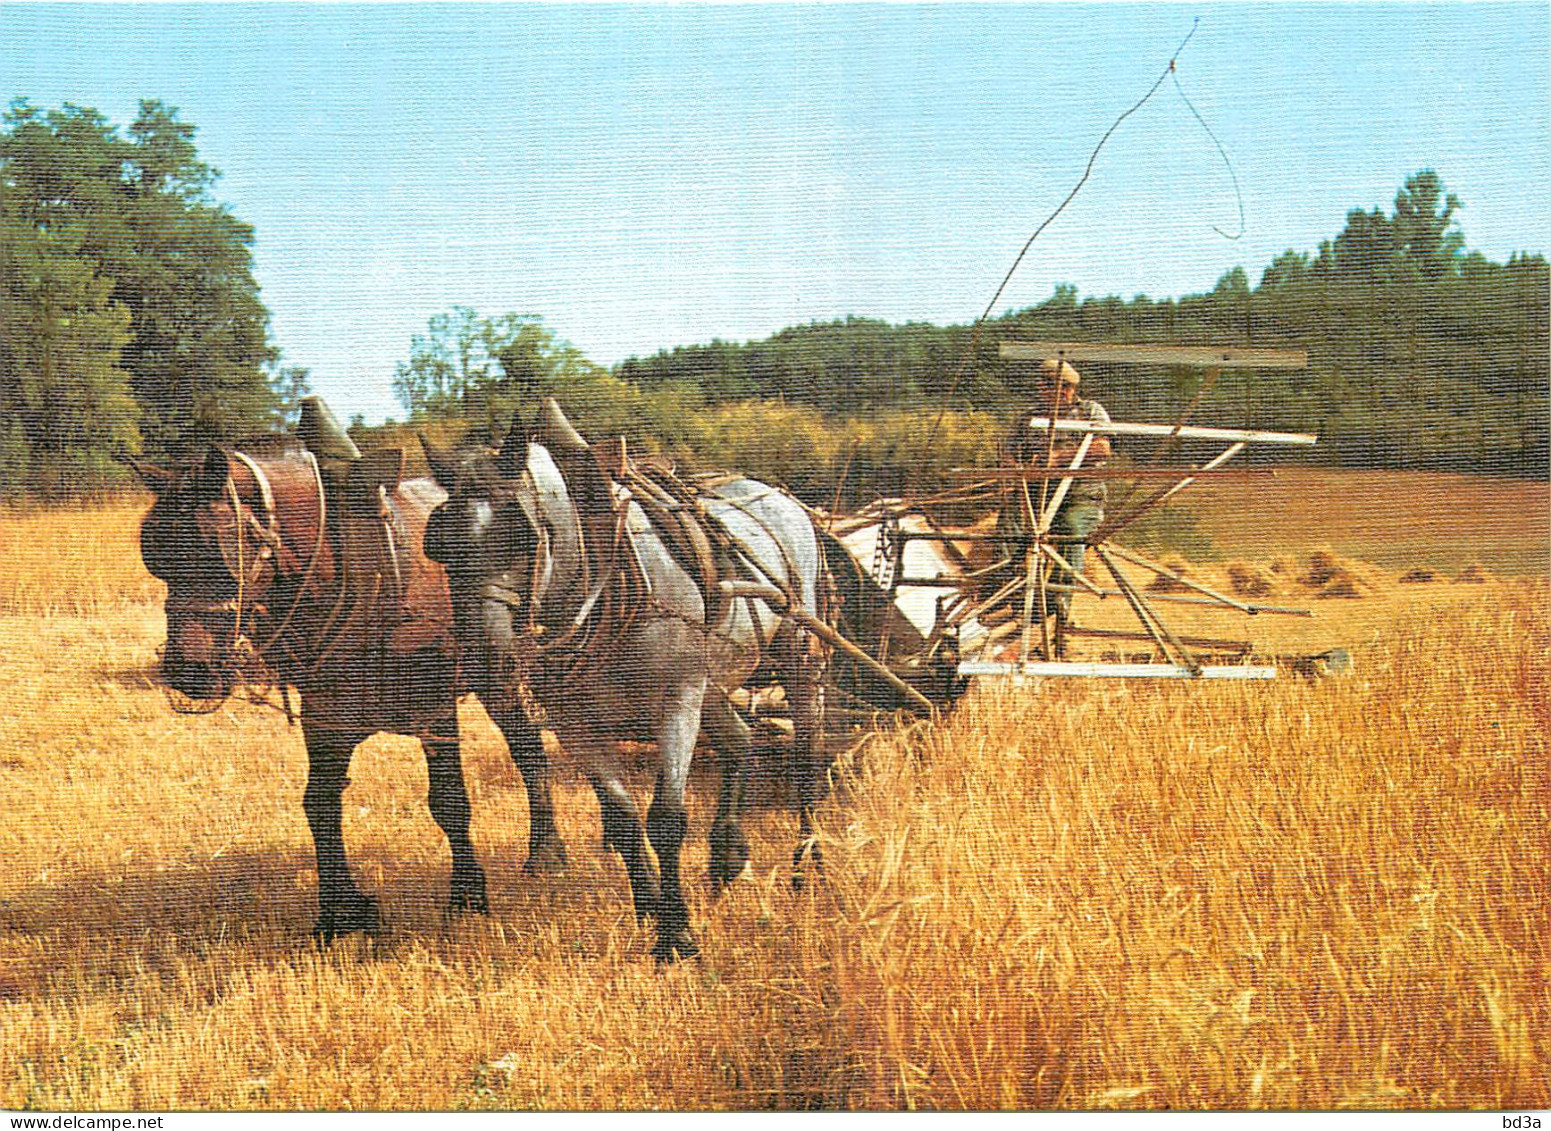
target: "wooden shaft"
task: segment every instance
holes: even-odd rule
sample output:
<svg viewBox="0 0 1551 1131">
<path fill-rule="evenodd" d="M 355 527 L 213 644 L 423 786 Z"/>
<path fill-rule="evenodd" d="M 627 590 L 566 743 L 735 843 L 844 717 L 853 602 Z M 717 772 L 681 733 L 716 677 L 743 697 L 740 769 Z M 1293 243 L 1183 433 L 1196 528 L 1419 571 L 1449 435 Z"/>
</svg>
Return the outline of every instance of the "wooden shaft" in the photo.
<svg viewBox="0 0 1551 1131">
<path fill-rule="evenodd" d="M 1048 532 L 1052 523 L 1068 493 L 1073 482 L 1071 476 L 1064 476 L 1046 503 L 1040 515 L 1038 529 L 1041 537 Z M 1080 469 L 1095 436 L 1091 433 L 1084 436 L 1070 463 L 1070 469 Z"/>
<path fill-rule="evenodd" d="M 792 617 L 812 632 L 866 666 L 907 699 L 928 712 L 935 711 L 935 706 L 918 691 L 902 680 L 884 665 L 822 621 L 806 611 L 792 605 L 784 593 L 773 587 L 738 581 L 722 581 L 719 586 L 733 598 L 748 597 L 768 602 L 785 616 Z"/>
<path fill-rule="evenodd" d="M 1176 427 L 1168 425 L 1116 422 L 1102 424 L 1072 419 L 1057 419 L 1052 421 L 1044 417 L 1031 417 L 1028 423 L 1032 429 L 1048 428 L 1052 431 L 1121 436 L 1156 437 L 1170 437 L 1280 444 L 1294 446 L 1313 446 L 1319 441 L 1316 435 L 1266 431 L 1193 426 Z"/>
<path fill-rule="evenodd" d="M 1063 661 L 1015 663 L 1004 663 L 980 661 L 962 661 L 957 668 L 958 675 L 979 677 L 1007 675 L 1136 678 L 1262 680 L 1276 679 L 1277 671 L 1273 666 L 1231 665 L 1204 666 L 1195 670 L 1180 665 L 1151 663 L 1131 664 L 1067 662 Z"/>
<path fill-rule="evenodd" d="M 1010 532 L 982 533 L 901 532 L 899 536 L 901 541 L 914 540 L 948 542 L 992 542 L 1017 544 L 1038 541 L 1046 541 L 1054 543 L 1087 541 L 1084 536 L 1048 535 L 1037 539 L 1031 535 Z"/>
<path fill-rule="evenodd" d="M 1241 441 L 1232 444 L 1216 457 L 1172 486 L 1158 492 L 1133 509 L 1110 519 L 1102 524 L 1096 535 L 1103 538 L 1130 525 L 1180 491 L 1201 476 L 1214 473 L 1222 464 L 1245 448 L 1245 443 Z"/>
<path fill-rule="evenodd" d="M 1193 597 L 1153 593 L 1148 595 L 1151 601 L 1183 604 L 1220 609 L 1225 607 L 1221 601 L 1200 597 Z M 1309 618 L 1314 615 L 1310 610 L 1284 607 L 1250 604 L 1245 607 L 1253 614 L 1283 615 Z M 1050 588 L 1061 591 L 1080 593 L 1084 591 L 1077 587 L 1053 585 Z M 1119 590 L 1099 589 L 1102 596 L 1117 596 L 1122 595 Z"/>
<path fill-rule="evenodd" d="M 1157 628 L 1167 639 L 1183 664 L 1194 672 L 1199 670 L 1200 664 L 1192 655 L 1174 632 L 1150 606 L 1140 592 L 1129 579 L 1124 579 L 1120 571 L 1113 567 L 1112 561 L 1102 546 L 1095 546 L 1095 552 L 1103 558 L 1122 587 Z"/>
<path fill-rule="evenodd" d="M 1169 568 L 1158 563 L 1135 551 L 1113 544 L 1112 548 L 1117 555 L 1133 563 L 1190 588 L 1249 615 L 1254 615 L 1256 611 L 1255 607 L 1236 600 L 1198 583 Z"/>
<path fill-rule="evenodd" d="M 1253 646 L 1248 642 L 1189 636 L 1179 636 L 1181 642 L 1192 647 L 1240 652 L 1252 651 Z M 1144 641 L 1152 639 L 1147 633 L 1089 627 L 1077 625 L 1069 625 L 1066 630 L 1072 634 L 1084 636 Z"/>
<path fill-rule="evenodd" d="M 1174 663 L 1174 659 L 1170 656 L 1168 646 L 1156 625 L 1152 622 L 1144 608 L 1140 604 L 1113 560 L 1098 547 L 1093 547 L 1100 558 L 1116 581 L 1118 587 L 1142 625 L 1148 632 L 1165 662 Z"/>
<path fill-rule="evenodd" d="M 1046 543 L 1041 543 L 1041 550 L 1049 556 L 1058 566 L 1062 568 L 1083 587 L 1102 599 L 1105 597 L 1105 593 L 1093 583 L 1083 576 L 1082 572 L 1073 568 L 1069 562 Z"/>
<path fill-rule="evenodd" d="M 1186 426 L 1188 421 L 1201 401 L 1215 384 L 1221 373 L 1220 366 L 1213 366 L 1208 372 L 1206 379 L 1199 388 L 1189 404 L 1177 417 L 1168 436 L 1159 440 L 1147 464 L 1149 468 L 1158 466 L 1164 454 L 1178 439 L 1182 428 Z M 1123 489 L 1116 509 L 1122 508 L 1128 503 L 1138 488 L 1138 483 L 1134 481 Z"/>
<path fill-rule="evenodd" d="M 1247 443 L 1239 440 L 1228 447 L 1224 452 L 1215 457 L 1201 468 L 1197 473 L 1186 477 L 1165 491 L 1157 501 L 1161 502 L 1171 497 L 1197 479 L 1200 473 L 1210 474 L 1222 464 L 1245 448 Z M 1247 473 L 1239 470 L 1236 474 L 1242 475 Z M 1246 474 L 1257 474 L 1252 471 Z"/>
<path fill-rule="evenodd" d="M 1097 466 L 1074 469 L 1066 468 L 1046 469 L 1021 465 L 987 470 L 957 469 L 949 474 L 991 476 L 994 480 L 1025 479 L 1031 481 L 1069 477 L 1080 480 L 1176 480 L 1182 477 L 1237 481 L 1275 478 L 1278 472 L 1271 468 L 1238 468 L 1226 470 L 1213 470 L 1204 464 L 1202 468 Z"/>
</svg>

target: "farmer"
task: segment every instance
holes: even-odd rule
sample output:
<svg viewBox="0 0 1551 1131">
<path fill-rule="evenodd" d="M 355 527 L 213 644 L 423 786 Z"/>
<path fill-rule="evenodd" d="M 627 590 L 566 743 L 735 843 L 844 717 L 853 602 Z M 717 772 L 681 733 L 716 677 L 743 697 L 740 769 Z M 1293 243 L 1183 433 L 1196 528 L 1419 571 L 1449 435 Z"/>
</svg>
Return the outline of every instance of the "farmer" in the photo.
<svg viewBox="0 0 1551 1131">
<path fill-rule="evenodd" d="M 1048 428 L 1033 425 L 1034 418 L 1048 417 L 1110 424 L 1108 412 L 1096 401 L 1079 398 L 1080 373 L 1073 365 L 1050 358 L 1039 365 L 1036 376 L 1036 400 L 1020 413 L 1004 450 L 1019 465 L 1058 468 L 1069 467 L 1085 436 L 1070 432 L 1049 433 Z M 1106 490 L 1103 478 L 1073 479 L 1052 521 L 1049 532 L 1057 538 L 1087 538 L 1103 521 Z M 1000 517 L 999 530 L 1020 534 L 1027 533 L 1028 518 L 1022 484 L 1018 484 Z M 1078 574 L 1083 571 L 1087 546 L 1082 542 L 1057 541 L 1051 546 Z M 1095 434 L 1081 466 L 1087 468 L 1100 468 L 1112 451 L 1108 437 Z M 1028 507 L 1037 519 L 1042 499 L 1054 494 L 1061 479 L 1052 477 L 1042 492 L 1038 479 L 1028 485 Z M 1067 619 L 1072 593 L 1058 590 L 1047 595 L 1045 612 Z M 1046 577 L 1053 585 L 1074 586 L 1072 572 L 1057 566 Z M 1024 546 L 1008 545 L 1016 571 L 1022 562 Z"/>
</svg>

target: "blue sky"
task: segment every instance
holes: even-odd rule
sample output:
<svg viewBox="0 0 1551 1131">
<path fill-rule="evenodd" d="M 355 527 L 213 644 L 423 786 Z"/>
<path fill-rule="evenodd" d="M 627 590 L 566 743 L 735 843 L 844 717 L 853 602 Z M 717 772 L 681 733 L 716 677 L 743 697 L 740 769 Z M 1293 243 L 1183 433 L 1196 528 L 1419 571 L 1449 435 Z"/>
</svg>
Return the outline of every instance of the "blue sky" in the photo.
<svg viewBox="0 0 1551 1131">
<path fill-rule="evenodd" d="M 793 323 L 851 315 L 966 323 L 983 310 L 1023 242 L 1075 185 L 1098 138 L 1154 81 L 1199 16 L 1177 78 L 1230 156 L 1243 196 L 1245 233 L 1238 241 L 1239 207 L 1223 159 L 1169 82 L 1111 138 L 1082 194 L 1032 248 L 998 308 L 1034 305 L 1065 281 L 1087 295 L 1175 297 L 1208 289 L 1224 271 L 1242 264 L 1253 278 L 1283 249 L 1312 250 L 1339 231 L 1349 208 L 1389 207 L 1407 174 L 1432 166 L 1466 205 L 1460 216 L 1468 245 L 1498 259 L 1551 244 L 1551 41 L 1546 4 L 1202 4 L 974 6 L 122 5 L 0 4 L 0 98 L 89 105 L 127 126 L 141 97 L 162 99 L 198 127 L 200 155 L 223 172 L 215 196 L 256 229 L 255 266 L 277 345 L 341 414 L 403 415 L 390 392 L 391 374 L 431 315 L 459 304 L 490 314 L 532 312 L 600 364 L 696 341 L 756 339 Z"/>
</svg>

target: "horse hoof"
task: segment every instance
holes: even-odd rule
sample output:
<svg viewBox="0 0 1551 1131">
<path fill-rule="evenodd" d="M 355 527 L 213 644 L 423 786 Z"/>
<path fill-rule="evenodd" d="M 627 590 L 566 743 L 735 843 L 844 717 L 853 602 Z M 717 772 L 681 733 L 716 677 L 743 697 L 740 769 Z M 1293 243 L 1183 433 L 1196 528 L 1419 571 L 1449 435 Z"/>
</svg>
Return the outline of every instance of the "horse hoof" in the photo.
<svg viewBox="0 0 1551 1131">
<path fill-rule="evenodd" d="M 489 909 L 485 881 L 483 875 L 479 875 L 465 883 L 455 883 L 450 893 L 445 918 L 450 920 L 466 913 L 488 914 Z"/>
<path fill-rule="evenodd" d="M 746 873 L 749 869 L 750 851 L 746 838 L 736 826 L 724 828 L 713 828 L 711 836 L 710 870 L 713 892 L 718 895 L 728 885 Z"/>
<path fill-rule="evenodd" d="M 698 957 L 700 950 L 691 933 L 686 927 L 672 933 L 660 933 L 652 952 L 654 958 L 659 965 L 677 961 L 678 959 Z"/>
<path fill-rule="evenodd" d="M 377 901 L 373 898 L 359 893 L 354 893 L 321 910 L 312 932 L 315 940 L 325 946 L 331 944 L 340 936 L 355 933 L 374 935 L 381 930 L 381 916 Z"/>
</svg>

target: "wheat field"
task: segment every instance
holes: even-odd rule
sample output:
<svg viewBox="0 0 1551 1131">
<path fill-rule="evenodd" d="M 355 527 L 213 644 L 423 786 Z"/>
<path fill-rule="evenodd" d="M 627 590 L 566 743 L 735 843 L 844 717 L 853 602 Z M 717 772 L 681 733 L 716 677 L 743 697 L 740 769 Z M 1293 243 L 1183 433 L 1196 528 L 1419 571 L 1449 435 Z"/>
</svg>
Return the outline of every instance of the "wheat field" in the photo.
<svg viewBox="0 0 1551 1131">
<path fill-rule="evenodd" d="M 0 769 L 7 799 L 0 839 L 0 1107 L 52 1110 L 862 1108 L 1390 1109 L 1541 1108 L 1551 1105 L 1551 966 L 1545 910 L 1551 890 L 1551 629 L 1543 580 L 1407 586 L 1369 570 L 1364 600 L 1318 601 L 1318 622 L 1277 627 L 1350 644 L 1357 664 L 1348 676 L 1189 687 L 1090 682 L 976 688 L 950 716 L 873 735 L 840 759 L 819 823 L 826 873 L 797 893 L 787 880 L 796 820 L 777 803 L 747 817 L 752 873 L 713 903 L 705 875 L 715 765 L 696 771 L 684 872 L 703 958 L 657 970 L 617 859 L 603 853 L 592 793 L 559 752 L 558 817 L 572 860 L 562 876 L 521 875 L 527 827 L 523 786 L 478 704 L 462 708 L 475 841 L 490 878 L 492 914 L 443 922 L 450 854 L 426 807 L 426 766 L 415 742 L 378 735 L 358 751 L 346 800 L 346 837 L 359 883 L 380 896 L 388 925 L 379 937 L 317 950 L 308 941 L 317 881 L 300 802 L 306 761 L 299 734 L 276 708 L 235 700 L 210 716 L 173 715 L 154 682 L 161 596 L 135 554 L 136 505 L 0 518 Z"/>
</svg>

